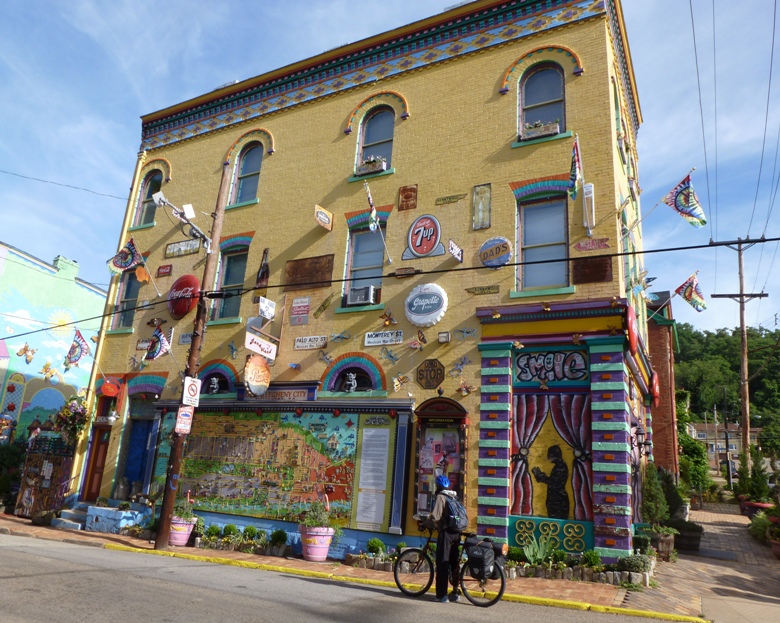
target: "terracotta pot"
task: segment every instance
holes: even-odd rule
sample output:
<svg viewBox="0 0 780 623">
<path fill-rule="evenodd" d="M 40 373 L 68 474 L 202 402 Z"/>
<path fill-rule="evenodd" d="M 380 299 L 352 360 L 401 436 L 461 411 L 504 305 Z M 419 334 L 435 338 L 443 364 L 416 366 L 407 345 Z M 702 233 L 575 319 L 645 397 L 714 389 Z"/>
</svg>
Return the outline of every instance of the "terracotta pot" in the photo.
<svg viewBox="0 0 780 623">
<path fill-rule="evenodd" d="M 328 527 L 311 527 L 299 526 L 304 559 L 309 561 L 322 562 L 326 560 L 328 552 L 335 530 Z"/>
<path fill-rule="evenodd" d="M 762 510 L 767 510 L 773 508 L 774 504 L 768 503 L 754 502 L 748 501 L 744 503 L 746 511 L 747 516 L 752 520 L 755 515 Z"/>
<path fill-rule="evenodd" d="M 780 559 L 780 541 L 770 541 L 770 545 L 774 554 L 776 558 Z"/>
</svg>

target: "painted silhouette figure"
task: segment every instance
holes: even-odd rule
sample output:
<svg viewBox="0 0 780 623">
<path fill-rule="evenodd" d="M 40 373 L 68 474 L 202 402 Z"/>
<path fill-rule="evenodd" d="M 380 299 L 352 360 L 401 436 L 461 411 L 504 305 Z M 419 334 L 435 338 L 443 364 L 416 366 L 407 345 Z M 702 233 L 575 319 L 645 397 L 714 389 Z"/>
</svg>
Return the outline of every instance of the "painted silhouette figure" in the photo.
<svg viewBox="0 0 780 623">
<path fill-rule="evenodd" d="M 560 446 L 554 445 L 549 447 L 546 458 L 554 464 L 549 476 L 538 467 L 534 467 L 532 471 L 537 481 L 547 484 L 547 496 L 546 502 L 548 518 L 569 519 L 569 499 L 565 488 L 568 477 L 568 467 L 563 459 Z"/>
</svg>

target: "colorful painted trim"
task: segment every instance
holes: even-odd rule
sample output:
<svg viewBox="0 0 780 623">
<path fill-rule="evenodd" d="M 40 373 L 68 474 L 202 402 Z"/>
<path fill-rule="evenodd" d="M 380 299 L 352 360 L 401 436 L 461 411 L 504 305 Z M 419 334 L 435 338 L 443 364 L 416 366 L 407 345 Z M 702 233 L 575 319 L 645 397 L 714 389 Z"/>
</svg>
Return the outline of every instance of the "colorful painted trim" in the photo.
<svg viewBox="0 0 780 623">
<path fill-rule="evenodd" d="M 580 76 L 584 71 L 581 62 L 578 56 L 574 51 L 567 47 L 559 45 L 555 45 L 536 48 L 515 60 L 505 72 L 499 92 L 505 95 L 509 90 L 509 82 L 513 75 L 522 75 L 532 64 L 543 61 L 552 60 L 557 60 L 554 55 L 564 55 L 566 58 L 560 60 L 569 61 L 574 65 L 573 74 Z"/>
<path fill-rule="evenodd" d="M 349 231 L 365 229 L 369 227 L 370 209 L 344 213 Z M 393 205 L 382 206 L 376 207 L 376 211 L 380 226 L 386 226 L 387 221 L 393 209 Z"/>
<path fill-rule="evenodd" d="M 349 134 L 352 132 L 354 123 L 356 118 L 359 114 L 364 113 L 374 106 L 386 103 L 384 100 L 390 99 L 390 105 L 394 107 L 399 104 L 402 111 L 401 118 L 405 120 L 411 115 L 408 103 L 405 97 L 400 93 L 393 91 L 386 91 L 369 96 L 363 100 L 352 112 L 347 123 L 344 133 Z"/>
<path fill-rule="evenodd" d="M 256 232 L 252 231 L 226 236 L 221 238 L 219 246 L 221 252 L 224 252 L 236 249 L 249 247 Z"/>
<path fill-rule="evenodd" d="M 165 372 L 164 373 L 146 374 L 139 374 L 127 380 L 128 395 L 132 395 L 145 392 L 160 394 L 163 390 L 169 373 Z"/>
<path fill-rule="evenodd" d="M 264 128 L 259 128 L 245 133 L 234 142 L 229 149 L 225 157 L 226 162 L 231 161 L 239 147 L 254 140 L 260 140 L 266 148 L 269 155 L 275 153 L 274 138 L 270 131 Z"/>
<path fill-rule="evenodd" d="M 165 182 L 170 182 L 172 178 L 172 167 L 169 161 L 165 158 L 157 157 L 144 164 L 142 170 L 141 179 L 145 179 L 146 175 L 154 169 L 159 169 L 163 173 Z"/>
<path fill-rule="evenodd" d="M 514 195 L 517 202 L 525 201 L 532 199 L 567 193 L 569 186 L 569 173 L 565 173 L 547 177 L 535 178 L 528 180 L 510 183 L 509 185 Z"/>
<path fill-rule="evenodd" d="M 343 55 L 279 77 L 247 85 L 227 94 L 222 90 L 210 101 L 196 103 L 165 116 L 144 121 L 141 149 L 152 149 L 172 144 L 363 85 L 391 76 L 395 76 L 494 47 L 604 14 L 606 5 L 610 5 L 610 18 L 614 19 L 613 0 L 547 0 L 543 2 L 508 2 L 460 16 L 449 15 L 436 25 L 426 25 L 424 29 L 385 40 L 362 50 Z M 627 62 L 621 58 L 624 87 L 631 93 Z M 615 53 L 626 55 L 621 46 Z M 632 104 L 632 116 L 637 117 Z"/>
<path fill-rule="evenodd" d="M 594 539 L 594 527 L 592 522 L 520 516 L 512 516 L 510 518 L 509 546 L 523 546 L 529 544 L 534 538 L 538 539 L 545 535 L 554 545 L 555 549 L 562 549 L 571 553 L 581 553 L 593 547 Z"/>
<path fill-rule="evenodd" d="M 200 369 L 198 373 L 198 378 L 203 380 L 212 374 L 217 373 L 226 378 L 230 385 L 230 390 L 235 392 L 235 388 L 238 382 L 238 374 L 235 368 L 229 363 L 224 360 L 215 360 L 204 364 Z"/>
<path fill-rule="evenodd" d="M 342 354 L 334 360 L 326 369 L 321 378 L 321 387 L 327 391 L 333 391 L 337 380 L 339 376 L 345 369 L 355 367 L 360 369 L 367 373 L 372 383 L 372 390 L 387 390 L 387 382 L 385 373 L 381 365 L 378 360 L 368 354 L 356 352 Z"/>
</svg>

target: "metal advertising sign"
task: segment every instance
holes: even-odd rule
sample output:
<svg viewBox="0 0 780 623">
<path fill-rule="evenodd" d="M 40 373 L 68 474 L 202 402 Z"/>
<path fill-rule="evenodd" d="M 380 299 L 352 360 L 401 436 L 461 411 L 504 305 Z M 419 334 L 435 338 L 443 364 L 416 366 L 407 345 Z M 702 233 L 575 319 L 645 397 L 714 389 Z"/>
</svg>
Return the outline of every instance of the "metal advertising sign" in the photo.
<svg viewBox="0 0 780 623">
<path fill-rule="evenodd" d="M 328 335 L 322 336 L 304 336 L 295 338 L 294 345 L 294 350 L 312 350 L 325 348 L 328 343 Z"/>
<path fill-rule="evenodd" d="M 450 238 L 448 246 L 448 250 L 451 255 L 461 263 L 463 262 L 463 257 L 464 253 L 462 248 L 461 248 Z"/>
<path fill-rule="evenodd" d="M 308 325 L 308 317 L 310 310 L 310 297 L 306 297 L 295 297 L 292 302 L 290 313 L 290 325 L 293 326 Z"/>
<path fill-rule="evenodd" d="M 257 355 L 248 355 L 246 361 L 244 372 L 244 379 L 246 387 L 250 395 L 257 397 L 263 395 L 269 387 L 270 381 L 270 371 L 267 361 L 263 356 Z"/>
<path fill-rule="evenodd" d="M 195 275 L 188 274 L 180 277 L 173 283 L 169 291 L 167 304 L 169 312 L 172 318 L 178 320 L 183 318 L 196 307 L 199 299 L 200 291 L 200 282 Z"/>
<path fill-rule="evenodd" d="M 315 220 L 317 223 L 328 231 L 331 231 L 333 226 L 333 214 L 327 210 L 316 204 L 314 210 Z"/>
<path fill-rule="evenodd" d="M 445 254 L 444 248 L 440 241 L 441 235 L 441 227 L 438 220 L 433 215 L 424 215 L 419 217 L 412 223 L 407 236 L 408 246 L 402 255 L 403 260 L 425 257 L 431 257 Z"/>
<path fill-rule="evenodd" d="M 403 341 L 403 330 L 395 330 L 391 331 L 371 332 L 365 333 L 364 344 L 366 346 L 380 346 L 397 344 L 401 344 Z"/>
<path fill-rule="evenodd" d="M 259 315 L 269 320 L 273 320 L 275 316 L 276 303 L 264 297 L 259 297 Z"/>
<path fill-rule="evenodd" d="M 511 243 L 507 238 L 501 237 L 496 237 L 488 240 L 479 248 L 479 259 L 484 266 L 491 268 L 499 268 L 507 264 L 511 259 L 512 247 Z"/>
<path fill-rule="evenodd" d="M 416 326 L 423 327 L 428 327 L 437 323 L 443 318 L 448 306 L 448 296 L 442 287 L 436 284 L 424 284 L 415 287 L 405 301 L 404 309 L 407 319 Z"/>
<path fill-rule="evenodd" d="M 436 359 L 427 359 L 420 364 L 416 371 L 416 378 L 418 383 L 425 389 L 434 389 L 440 386 L 444 380 L 445 374 L 445 370 L 443 364 Z"/>
</svg>

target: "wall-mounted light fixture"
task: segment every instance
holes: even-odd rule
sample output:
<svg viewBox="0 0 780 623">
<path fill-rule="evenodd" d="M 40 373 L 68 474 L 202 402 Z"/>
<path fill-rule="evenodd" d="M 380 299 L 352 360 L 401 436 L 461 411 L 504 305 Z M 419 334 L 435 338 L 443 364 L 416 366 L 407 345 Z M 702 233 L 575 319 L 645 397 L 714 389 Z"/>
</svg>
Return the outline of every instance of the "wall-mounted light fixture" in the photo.
<svg viewBox="0 0 780 623">
<path fill-rule="evenodd" d="M 632 446 L 638 449 L 641 456 L 648 456 L 651 452 L 652 446 L 652 442 L 646 439 L 646 432 L 640 425 L 636 429 L 633 435 L 631 435 L 631 442 Z"/>
<path fill-rule="evenodd" d="M 438 335 L 438 343 L 443 344 L 450 343 L 451 341 L 451 335 L 449 331 L 445 331 L 443 332 L 439 332 Z"/>
</svg>

